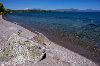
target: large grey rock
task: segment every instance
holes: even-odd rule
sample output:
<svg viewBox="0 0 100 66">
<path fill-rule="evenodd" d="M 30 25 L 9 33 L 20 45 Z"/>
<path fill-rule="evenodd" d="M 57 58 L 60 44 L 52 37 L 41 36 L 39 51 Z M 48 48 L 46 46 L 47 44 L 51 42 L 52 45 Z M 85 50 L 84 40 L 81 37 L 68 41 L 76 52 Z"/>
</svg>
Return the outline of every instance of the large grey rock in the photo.
<svg viewBox="0 0 100 66">
<path fill-rule="evenodd" d="M 31 62 L 35 63 L 41 60 L 45 53 L 45 48 L 40 44 L 34 42 L 30 40 L 23 37 L 18 36 L 20 35 L 14 34 L 8 39 L 7 45 L 6 43 L 7 46 L 0 52 L 0 61 L 8 61 L 6 62 L 10 61 L 17 64 L 21 64 L 29 62 Z"/>
</svg>

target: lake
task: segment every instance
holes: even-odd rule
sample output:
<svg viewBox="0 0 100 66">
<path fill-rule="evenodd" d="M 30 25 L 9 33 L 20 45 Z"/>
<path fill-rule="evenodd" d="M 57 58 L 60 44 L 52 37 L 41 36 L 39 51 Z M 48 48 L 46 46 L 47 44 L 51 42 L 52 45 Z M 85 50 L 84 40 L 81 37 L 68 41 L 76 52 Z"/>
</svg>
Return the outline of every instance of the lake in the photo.
<svg viewBox="0 0 100 66">
<path fill-rule="evenodd" d="M 87 46 L 89 45 L 94 46 L 100 48 L 100 12 L 15 12 L 8 14 L 4 16 L 7 20 L 9 20 L 13 22 L 18 22 L 16 23 L 23 25 L 27 25 L 25 26 L 32 30 L 33 29 L 34 29 L 42 33 L 52 40 L 52 41 L 59 42 L 59 44 L 63 44 L 63 46 L 67 46 L 67 42 L 71 42 L 73 44 L 75 43 L 76 45 L 85 46 L 85 45 Z"/>
</svg>

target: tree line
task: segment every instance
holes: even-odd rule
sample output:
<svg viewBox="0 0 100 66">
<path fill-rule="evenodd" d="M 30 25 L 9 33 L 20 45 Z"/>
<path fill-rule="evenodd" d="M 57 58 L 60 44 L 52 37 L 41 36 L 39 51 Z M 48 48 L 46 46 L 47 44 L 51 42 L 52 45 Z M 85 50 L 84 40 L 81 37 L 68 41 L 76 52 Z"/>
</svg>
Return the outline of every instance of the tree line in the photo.
<svg viewBox="0 0 100 66">
<path fill-rule="evenodd" d="M 0 15 L 4 15 L 5 14 L 10 13 L 10 9 L 6 9 L 3 4 L 4 3 L 0 3 Z"/>
</svg>

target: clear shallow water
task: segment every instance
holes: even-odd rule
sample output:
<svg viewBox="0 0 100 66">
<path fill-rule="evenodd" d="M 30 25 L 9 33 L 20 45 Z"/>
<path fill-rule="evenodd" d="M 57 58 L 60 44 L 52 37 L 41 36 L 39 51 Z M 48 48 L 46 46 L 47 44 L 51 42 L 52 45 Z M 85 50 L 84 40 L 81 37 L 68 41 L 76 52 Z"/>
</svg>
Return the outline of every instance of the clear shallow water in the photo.
<svg viewBox="0 0 100 66">
<path fill-rule="evenodd" d="M 9 20 L 14 21 L 20 24 L 24 24 L 25 25 L 30 26 L 31 29 L 35 29 L 34 28 L 41 32 L 42 32 L 51 36 L 55 37 L 56 41 L 58 39 L 63 42 L 66 42 L 66 40 L 74 40 L 78 39 L 81 43 L 81 41 L 88 42 L 95 46 L 100 48 L 100 12 L 89 12 L 91 13 L 87 12 L 22 12 L 24 13 L 20 12 L 15 12 L 17 13 L 13 13 L 5 15 L 6 19 Z"/>
</svg>

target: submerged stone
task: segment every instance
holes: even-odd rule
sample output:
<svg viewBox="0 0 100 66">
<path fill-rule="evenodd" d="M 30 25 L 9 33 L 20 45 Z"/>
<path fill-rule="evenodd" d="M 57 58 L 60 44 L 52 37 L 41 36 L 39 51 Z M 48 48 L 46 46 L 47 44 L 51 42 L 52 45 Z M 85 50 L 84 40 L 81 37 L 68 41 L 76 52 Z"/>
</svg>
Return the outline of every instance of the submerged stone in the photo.
<svg viewBox="0 0 100 66">
<path fill-rule="evenodd" d="M 0 61 L 11 61 L 15 63 L 20 64 L 27 62 L 31 62 L 35 63 L 41 60 L 45 53 L 45 48 L 40 44 L 34 42 L 30 40 L 23 37 L 18 36 L 20 35 L 14 34 L 8 39 L 7 45 L 0 53 Z"/>
</svg>

